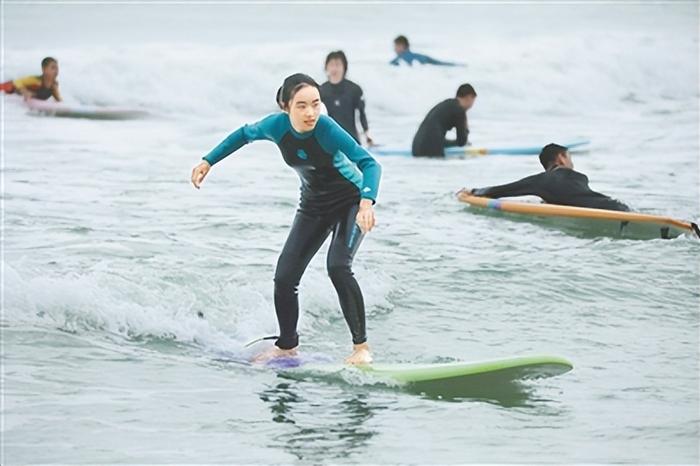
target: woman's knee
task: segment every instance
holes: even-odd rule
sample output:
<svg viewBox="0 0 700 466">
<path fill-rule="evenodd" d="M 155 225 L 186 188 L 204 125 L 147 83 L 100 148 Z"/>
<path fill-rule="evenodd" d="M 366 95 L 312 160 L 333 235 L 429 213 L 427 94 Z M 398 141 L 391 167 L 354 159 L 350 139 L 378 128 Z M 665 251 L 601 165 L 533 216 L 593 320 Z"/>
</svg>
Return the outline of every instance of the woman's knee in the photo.
<svg viewBox="0 0 700 466">
<path fill-rule="evenodd" d="M 301 278 L 301 274 L 296 267 L 290 266 L 284 261 L 280 261 L 277 266 L 274 277 L 275 288 L 291 288 L 295 289 L 299 284 Z"/>
<path fill-rule="evenodd" d="M 332 264 L 327 265 L 327 271 L 328 275 L 333 282 L 340 281 L 353 277 L 353 273 L 351 267 L 346 264 L 338 265 Z"/>
</svg>

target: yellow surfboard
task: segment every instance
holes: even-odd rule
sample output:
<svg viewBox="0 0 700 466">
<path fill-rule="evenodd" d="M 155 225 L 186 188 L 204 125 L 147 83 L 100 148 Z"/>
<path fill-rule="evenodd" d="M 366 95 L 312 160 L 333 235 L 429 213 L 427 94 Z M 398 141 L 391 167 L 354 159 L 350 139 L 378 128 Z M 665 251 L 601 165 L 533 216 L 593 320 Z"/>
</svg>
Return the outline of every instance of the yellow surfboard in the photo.
<svg viewBox="0 0 700 466">
<path fill-rule="evenodd" d="M 700 231 L 695 223 L 674 219 L 669 217 L 630 212 L 626 212 L 549 204 L 542 204 L 486 198 L 472 195 L 466 191 L 461 191 L 457 194 L 459 200 L 476 208 L 513 214 L 524 219 L 532 219 L 553 218 L 566 227 L 571 227 L 589 230 L 603 235 L 623 238 L 646 239 L 660 238 L 667 239 L 674 238 L 684 234 L 689 234 L 695 237 L 700 237 Z"/>
</svg>

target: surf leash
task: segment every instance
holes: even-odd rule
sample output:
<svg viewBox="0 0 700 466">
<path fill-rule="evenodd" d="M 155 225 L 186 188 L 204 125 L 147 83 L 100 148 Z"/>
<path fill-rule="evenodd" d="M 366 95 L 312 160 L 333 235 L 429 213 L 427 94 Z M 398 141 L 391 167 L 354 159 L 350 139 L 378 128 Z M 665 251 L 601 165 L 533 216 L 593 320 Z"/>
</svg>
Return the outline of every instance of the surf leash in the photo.
<svg viewBox="0 0 700 466">
<path fill-rule="evenodd" d="M 257 343 L 267 340 L 272 340 L 277 339 L 280 337 L 276 335 L 272 335 L 274 336 L 268 336 L 259 338 L 252 341 L 244 345 L 244 348 L 247 348 Z"/>
</svg>

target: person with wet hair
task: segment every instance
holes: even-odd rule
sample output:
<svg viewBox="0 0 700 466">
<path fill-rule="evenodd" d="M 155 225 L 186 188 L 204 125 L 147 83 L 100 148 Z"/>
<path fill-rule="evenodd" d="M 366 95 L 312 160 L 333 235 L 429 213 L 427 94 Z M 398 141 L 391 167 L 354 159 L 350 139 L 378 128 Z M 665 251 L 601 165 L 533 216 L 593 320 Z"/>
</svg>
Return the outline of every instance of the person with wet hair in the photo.
<svg viewBox="0 0 700 466">
<path fill-rule="evenodd" d="M 41 62 L 42 74 L 37 76 L 35 75 L 27 76 L 13 80 L 0 84 L 0 90 L 9 94 L 14 93 L 21 94 L 25 99 L 30 99 L 47 100 L 52 97 L 59 102 L 62 100 L 59 90 L 59 85 L 56 79 L 59 71 L 57 59 L 50 57 L 45 57 Z"/>
<path fill-rule="evenodd" d="M 328 110 L 328 114 L 359 143 L 360 138 L 356 123 L 356 116 L 359 115 L 359 120 L 368 146 L 372 145 L 373 141 L 369 134 L 369 127 L 365 109 L 365 103 L 361 87 L 352 81 L 346 78 L 348 67 L 347 57 L 343 51 L 339 50 L 328 54 L 325 61 L 325 70 L 328 80 L 320 86 L 320 91 L 322 100 Z"/>
<path fill-rule="evenodd" d="M 459 86 L 455 98 L 447 99 L 439 103 L 430 110 L 420 125 L 414 137 L 412 145 L 412 155 L 418 157 L 444 157 L 444 147 L 464 146 L 468 144 L 469 127 L 466 113 L 474 104 L 477 95 L 472 85 L 466 83 Z M 447 132 L 453 128 L 456 128 L 456 140 L 445 139 Z"/>
<path fill-rule="evenodd" d="M 492 198 L 511 197 L 530 195 L 538 196 L 548 203 L 552 204 L 620 211 L 629 211 L 630 209 L 626 204 L 590 189 L 588 177 L 584 174 L 575 171 L 572 159 L 567 147 L 552 142 L 543 148 L 538 158 L 546 171 L 527 177 L 515 182 L 503 185 L 468 190 L 472 195 Z"/>
<path fill-rule="evenodd" d="M 232 133 L 210 152 L 192 171 L 191 182 L 198 189 L 211 167 L 248 143 L 259 140 L 268 140 L 276 143 L 286 163 L 298 173 L 301 183 L 300 203 L 285 244 L 277 262 L 274 280 L 274 303 L 280 331 L 274 346 L 256 357 L 255 361 L 262 361 L 296 354 L 298 344 L 297 323 L 299 314 L 298 285 L 307 266 L 330 234 L 331 241 L 327 257 L 327 271 L 339 299 L 341 309 L 351 333 L 353 344 L 353 352 L 345 361 L 350 364 L 371 363 L 371 355 L 367 341 L 364 302 L 361 290 L 352 272 L 353 260 L 363 238 L 375 225 L 374 203 L 377 197 L 382 168 L 374 158 L 331 118 L 320 114 L 321 100 L 318 84 L 308 75 L 297 73 L 286 78 L 275 98 L 284 111 L 270 115 L 255 123 L 242 126 Z"/>
</svg>

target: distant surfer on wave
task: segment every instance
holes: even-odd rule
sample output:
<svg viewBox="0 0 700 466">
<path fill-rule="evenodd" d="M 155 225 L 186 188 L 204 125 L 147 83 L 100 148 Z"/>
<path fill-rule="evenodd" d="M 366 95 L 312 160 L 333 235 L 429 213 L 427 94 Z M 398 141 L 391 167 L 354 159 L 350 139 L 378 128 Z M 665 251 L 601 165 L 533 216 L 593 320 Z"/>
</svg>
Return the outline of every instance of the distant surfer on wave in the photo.
<svg viewBox="0 0 700 466">
<path fill-rule="evenodd" d="M 397 56 L 389 62 L 391 65 L 398 66 L 402 61 L 412 67 L 414 61 L 420 64 L 444 66 L 461 66 L 456 63 L 438 60 L 426 55 L 412 52 L 410 48 L 409 42 L 406 36 L 400 35 L 394 39 L 394 50 Z"/>
<path fill-rule="evenodd" d="M 464 189 L 474 195 L 492 198 L 512 197 L 530 195 L 540 196 L 545 202 L 552 204 L 620 211 L 630 211 L 626 204 L 590 189 L 588 178 L 585 174 L 575 171 L 572 159 L 567 147 L 552 143 L 544 147 L 539 156 L 540 161 L 545 170 L 544 172 L 524 178 L 518 181 L 508 184 L 475 189 Z"/>
<path fill-rule="evenodd" d="M 51 57 L 46 57 L 41 61 L 42 74 L 38 76 L 34 75 L 23 77 L 0 84 L 0 89 L 4 92 L 8 94 L 14 93 L 21 94 L 26 100 L 31 98 L 41 100 L 47 100 L 52 97 L 59 102 L 62 100 L 59 90 L 59 86 L 56 79 L 59 71 L 57 60 Z"/>
<path fill-rule="evenodd" d="M 248 143 L 258 140 L 269 140 L 277 144 L 286 163 L 296 170 L 301 180 L 301 194 L 300 203 L 289 234 L 278 260 L 274 280 L 274 300 L 280 334 L 272 348 L 257 356 L 255 360 L 261 362 L 275 357 L 295 355 L 298 344 L 297 324 L 299 313 L 297 288 L 307 265 L 328 237 L 333 235 L 327 257 L 327 271 L 338 295 L 342 311 L 352 336 L 353 352 L 345 361 L 351 364 L 371 363 L 371 355 L 367 341 L 363 295 L 351 269 L 354 256 L 365 234 L 375 226 L 374 204 L 376 199 L 381 175 L 381 168 L 374 158 L 331 118 L 320 114 L 321 102 L 318 84 L 309 76 L 296 73 L 286 78 L 275 100 L 282 104 L 284 111 L 270 115 L 255 123 L 243 126 L 232 133 L 216 147 L 193 169 L 191 179 L 194 186 L 199 187 L 212 166 Z"/>
</svg>

